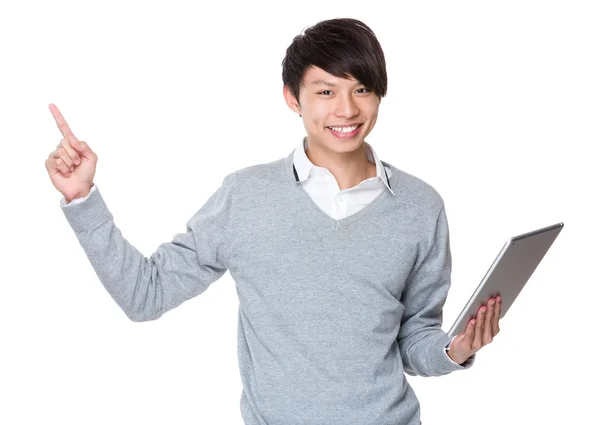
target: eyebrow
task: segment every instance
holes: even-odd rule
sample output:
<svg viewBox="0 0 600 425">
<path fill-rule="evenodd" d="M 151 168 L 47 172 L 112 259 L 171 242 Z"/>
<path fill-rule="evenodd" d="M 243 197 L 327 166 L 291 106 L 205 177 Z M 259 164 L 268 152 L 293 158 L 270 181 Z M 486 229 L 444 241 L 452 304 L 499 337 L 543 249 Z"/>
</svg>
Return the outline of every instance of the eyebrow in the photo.
<svg viewBox="0 0 600 425">
<path fill-rule="evenodd" d="M 326 80 L 320 79 L 318 79 L 313 81 L 309 84 L 322 84 L 331 87 L 336 87 L 337 85 L 333 83 L 325 81 Z M 363 85 L 362 83 L 358 82 L 354 85 Z"/>
</svg>

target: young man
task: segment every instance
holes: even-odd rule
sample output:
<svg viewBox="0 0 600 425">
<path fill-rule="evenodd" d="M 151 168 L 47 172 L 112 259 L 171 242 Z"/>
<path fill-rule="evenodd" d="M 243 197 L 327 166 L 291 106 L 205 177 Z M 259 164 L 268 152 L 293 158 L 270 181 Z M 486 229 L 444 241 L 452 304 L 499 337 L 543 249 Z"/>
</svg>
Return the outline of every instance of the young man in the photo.
<svg viewBox="0 0 600 425">
<path fill-rule="evenodd" d="M 250 166 L 227 175 L 221 186 L 187 223 L 187 234 L 177 234 L 172 242 L 161 244 L 149 259 L 123 239 L 93 179 L 97 158 L 85 142 L 78 142 L 54 105 L 49 105 L 64 138 L 45 163 L 54 186 L 64 195 L 60 205 L 103 285 L 132 321 L 154 320 L 187 300 L 203 292 L 229 269 L 239 294 L 238 353 L 243 389 L 240 406 L 245 425 L 339 424 L 348 425 L 382 424 L 415 425 L 420 423 L 419 403 L 404 374 L 436 376 L 471 367 L 475 353 L 499 332 L 500 297 L 490 299 L 463 333 L 451 341 L 441 329 L 443 307 L 450 284 L 451 262 L 448 227 L 442 198 L 430 185 L 379 159 L 365 139 L 376 123 L 381 98 L 385 96 L 387 85 L 384 55 L 374 34 L 364 23 L 353 19 L 334 19 L 318 23 L 293 39 L 283 61 L 284 98 L 289 107 L 301 116 L 307 133 L 300 144 L 285 158 L 269 163 Z"/>
</svg>

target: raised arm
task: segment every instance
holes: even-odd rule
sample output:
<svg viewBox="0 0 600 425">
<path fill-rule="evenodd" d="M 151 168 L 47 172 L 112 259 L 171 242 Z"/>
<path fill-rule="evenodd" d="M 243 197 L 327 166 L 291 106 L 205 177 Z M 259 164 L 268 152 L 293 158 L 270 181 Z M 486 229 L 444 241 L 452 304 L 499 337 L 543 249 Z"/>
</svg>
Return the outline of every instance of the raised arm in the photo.
<svg viewBox="0 0 600 425">
<path fill-rule="evenodd" d="M 50 104 L 49 108 L 63 137 L 55 150 L 51 152 L 44 163 L 53 186 L 64 196 L 60 203 L 61 207 L 102 284 L 130 319 L 134 321 L 154 320 L 186 300 L 202 293 L 227 270 L 231 243 L 235 177 L 235 172 L 226 176 L 221 186 L 187 223 L 186 232 L 175 236 L 171 242 L 161 244 L 148 259 L 123 237 L 105 203 L 97 186 L 93 182 L 98 158 L 87 143 L 76 138 L 63 116 L 55 105 Z"/>
<path fill-rule="evenodd" d="M 221 186 L 186 224 L 186 232 L 175 235 L 171 242 L 162 243 L 148 259 L 123 237 L 104 201 L 97 186 L 84 202 L 60 206 L 75 233 L 98 277 L 108 292 L 132 321 L 147 321 L 159 318 L 167 311 L 176 307 L 185 301 L 200 294 L 227 271 L 233 222 L 231 218 L 235 177 L 234 173 L 225 177 Z"/>
</svg>

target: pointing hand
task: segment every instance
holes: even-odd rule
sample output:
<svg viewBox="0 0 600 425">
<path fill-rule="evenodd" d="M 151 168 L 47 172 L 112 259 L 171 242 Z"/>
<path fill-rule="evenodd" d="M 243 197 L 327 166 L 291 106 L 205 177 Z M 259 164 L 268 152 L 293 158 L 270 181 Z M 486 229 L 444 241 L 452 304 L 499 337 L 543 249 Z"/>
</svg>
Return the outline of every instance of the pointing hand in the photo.
<svg viewBox="0 0 600 425">
<path fill-rule="evenodd" d="M 49 108 L 63 137 L 55 150 L 51 152 L 45 162 L 45 166 L 54 187 L 64 196 L 67 203 L 74 199 L 87 196 L 92 187 L 98 158 L 96 154 L 90 149 L 86 142 L 78 140 L 73 133 L 62 115 L 58 109 L 54 104 L 50 104 Z"/>
</svg>

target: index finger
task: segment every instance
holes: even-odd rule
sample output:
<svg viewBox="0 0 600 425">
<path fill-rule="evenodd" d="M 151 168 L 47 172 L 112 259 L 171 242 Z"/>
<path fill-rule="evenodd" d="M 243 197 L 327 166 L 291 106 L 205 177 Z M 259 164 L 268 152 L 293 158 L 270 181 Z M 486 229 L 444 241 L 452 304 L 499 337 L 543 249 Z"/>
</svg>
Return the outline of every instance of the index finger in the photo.
<svg viewBox="0 0 600 425">
<path fill-rule="evenodd" d="M 77 140 L 67 123 L 63 116 L 58 109 L 54 104 L 49 104 L 49 108 L 53 116 L 58 127 L 65 139 L 73 138 Z"/>
</svg>

